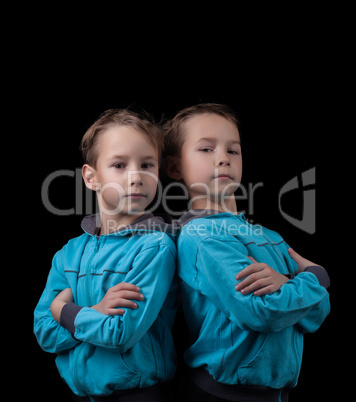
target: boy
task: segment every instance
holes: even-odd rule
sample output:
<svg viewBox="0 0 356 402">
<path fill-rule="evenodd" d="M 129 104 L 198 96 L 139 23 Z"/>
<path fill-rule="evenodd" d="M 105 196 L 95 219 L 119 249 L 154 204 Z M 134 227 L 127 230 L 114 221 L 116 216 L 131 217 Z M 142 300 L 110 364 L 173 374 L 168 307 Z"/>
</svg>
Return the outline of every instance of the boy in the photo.
<svg viewBox="0 0 356 402">
<path fill-rule="evenodd" d="M 171 332 L 176 308 L 176 287 L 173 282 L 175 268 L 176 250 L 174 242 L 170 237 L 169 228 L 162 219 L 144 212 L 156 194 L 160 158 L 164 143 L 162 130 L 147 117 L 125 110 L 107 110 L 86 132 L 81 143 L 85 163 L 82 170 L 86 186 L 96 192 L 100 214 L 86 217 L 81 224 L 85 234 L 71 240 L 55 255 L 45 290 L 35 310 L 34 331 L 40 346 L 46 351 L 58 354 L 56 363 L 61 376 L 79 400 L 104 401 L 149 401 L 162 402 L 170 400 L 165 384 L 174 377 L 176 356 Z"/>
<path fill-rule="evenodd" d="M 180 111 L 166 126 L 166 169 L 169 176 L 184 183 L 188 191 L 192 210 L 183 215 L 180 220 L 182 227 L 178 235 L 178 275 L 181 280 L 182 303 L 191 338 L 190 344 L 184 356 L 190 371 L 184 385 L 181 401 L 288 401 L 288 389 L 296 385 L 301 364 L 303 337 L 303 332 L 314 332 L 321 324 L 329 312 L 328 294 L 324 286 L 328 287 L 328 277 L 324 269 L 303 258 L 289 248 L 278 234 L 261 226 L 248 224 L 243 214 L 238 214 L 234 194 L 240 183 L 242 171 L 241 146 L 237 118 L 227 106 L 214 104 L 200 104 Z M 270 287 L 271 283 L 264 273 L 271 271 L 274 267 L 277 276 L 284 277 L 277 286 Z M 250 293 L 259 289 L 259 296 Z"/>
</svg>

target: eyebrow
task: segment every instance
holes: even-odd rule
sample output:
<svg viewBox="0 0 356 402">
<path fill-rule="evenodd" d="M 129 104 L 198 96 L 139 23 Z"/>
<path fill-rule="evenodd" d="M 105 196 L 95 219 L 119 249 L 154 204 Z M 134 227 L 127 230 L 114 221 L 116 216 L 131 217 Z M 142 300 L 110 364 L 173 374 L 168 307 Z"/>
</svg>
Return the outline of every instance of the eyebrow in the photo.
<svg viewBox="0 0 356 402">
<path fill-rule="evenodd" d="M 200 138 L 196 143 L 202 142 L 203 141 L 214 142 L 214 144 L 217 140 L 216 138 L 212 137 L 202 137 L 204 138 Z M 240 141 L 238 140 L 231 140 L 227 142 L 229 143 L 227 144 L 231 145 L 233 144 L 237 144 L 241 145 Z"/>
<path fill-rule="evenodd" d="M 109 158 L 110 160 L 119 159 L 126 159 L 130 157 L 129 155 L 114 155 Z M 147 160 L 151 159 L 156 160 L 157 158 L 156 156 L 152 155 L 148 155 L 141 158 L 143 160 Z"/>
</svg>

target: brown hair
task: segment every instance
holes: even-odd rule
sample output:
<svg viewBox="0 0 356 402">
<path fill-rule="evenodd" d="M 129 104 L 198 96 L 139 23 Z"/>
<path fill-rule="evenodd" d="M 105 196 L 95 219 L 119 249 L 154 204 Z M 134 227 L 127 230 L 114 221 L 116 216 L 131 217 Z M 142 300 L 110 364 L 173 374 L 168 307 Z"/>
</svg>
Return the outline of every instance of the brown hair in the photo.
<svg viewBox="0 0 356 402">
<path fill-rule="evenodd" d="M 203 114 L 216 114 L 223 117 L 235 125 L 239 130 L 239 122 L 236 115 L 227 105 L 212 103 L 201 103 L 181 110 L 169 121 L 164 125 L 165 133 L 165 154 L 168 156 L 180 156 L 185 137 L 184 125 L 192 117 Z"/>
<path fill-rule="evenodd" d="M 164 139 L 163 132 L 148 113 L 144 112 L 140 114 L 136 112 L 126 109 L 109 109 L 100 115 L 98 119 L 92 124 L 83 136 L 80 147 L 83 156 L 84 162 L 94 167 L 95 168 L 98 157 L 97 144 L 100 134 L 109 128 L 116 125 L 127 125 L 132 127 L 141 132 L 154 147 L 158 152 L 159 161 L 164 147 Z"/>
</svg>

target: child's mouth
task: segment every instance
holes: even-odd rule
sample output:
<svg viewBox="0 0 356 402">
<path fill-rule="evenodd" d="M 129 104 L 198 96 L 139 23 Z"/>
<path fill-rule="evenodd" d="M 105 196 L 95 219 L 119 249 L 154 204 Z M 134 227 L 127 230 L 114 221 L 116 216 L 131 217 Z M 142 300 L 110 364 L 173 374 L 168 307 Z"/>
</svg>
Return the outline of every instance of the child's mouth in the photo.
<svg viewBox="0 0 356 402">
<path fill-rule="evenodd" d="M 126 197 L 133 199 L 138 199 L 146 197 L 147 196 L 141 193 L 130 193 L 132 194 L 128 194 Z"/>
<path fill-rule="evenodd" d="M 233 180 L 231 176 L 227 174 L 221 174 L 215 177 L 218 179 L 221 180 Z"/>
</svg>

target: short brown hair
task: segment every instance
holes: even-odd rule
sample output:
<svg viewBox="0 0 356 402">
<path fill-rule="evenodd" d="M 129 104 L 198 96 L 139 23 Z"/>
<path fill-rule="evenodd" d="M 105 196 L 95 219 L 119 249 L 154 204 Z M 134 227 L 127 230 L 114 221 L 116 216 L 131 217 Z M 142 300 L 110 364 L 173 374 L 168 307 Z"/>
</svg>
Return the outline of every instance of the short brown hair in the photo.
<svg viewBox="0 0 356 402">
<path fill-rule="evenodd" d="M 113 126 L 118 125 L 126 125 L 131 126 L 142 133 L 158 152 L 159 161 L 164 147 L 164 138 L 163 133 L 159 126 L 154 121 L 152 117 L 146 112 L 139 113 L 128 109 L 109 109 L 100 115 L 98 119 L 92 124 L 83 136 L 80 147 L 83 155 L 84 162 L 94 167 L 95 168 L 98 157 L 97 146 L 98 138 L 104 131 Z"/>
<path fill-rule="evenodd" d="M 235 125 L 239 130 L 239 122 L 235 113 L 226 105 L 214 103 L 203 103 L 185 108 L 180 111 L 169 121 L 164 125 L 165 133 L 165 154 L 168 156 L 180 156 L 182 147 L 184 142 L 184 124 L 192 117 L 203 114 L 216 114 L 222 116 Z"/>
</svg>

